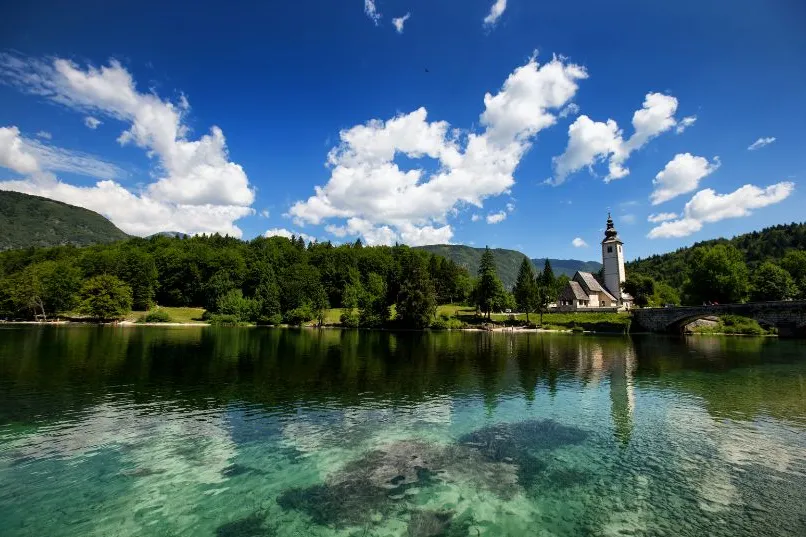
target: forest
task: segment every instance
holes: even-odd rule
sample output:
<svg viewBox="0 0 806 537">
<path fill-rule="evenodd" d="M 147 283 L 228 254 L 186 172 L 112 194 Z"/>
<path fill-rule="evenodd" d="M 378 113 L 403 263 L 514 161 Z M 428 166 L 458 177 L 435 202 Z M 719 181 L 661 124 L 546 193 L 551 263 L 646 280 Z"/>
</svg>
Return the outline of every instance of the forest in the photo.
<svg viewBox="0 0 806 537">
<path fill-rule="evenodd" d="M 207 310 L 208 320 L 298 324 L 320 319 L 327 308 L 345 308 L 344 325 L 379 326 L 390 322 L 392 307 L 396 305 L 398 322 L 421 327 L 439 303 L 467 302 L 473 290 L 473 278 L 452 261 L 404 246 L 364 247 L 360 241 L 336 247 L 329 243 L 305 243 L 302 238 L 262 237 L 247 242 L 228 237 L 203 235 L 192 237 L 157 236 L 78 248 L 71 246 L 18 249 L 0 253 L 0 318 L 46 318 L 71 311 L 94 318 L 115 318 L 128 310 L 147 311 L 159 306 L 201 306 Z"/>
</svg>

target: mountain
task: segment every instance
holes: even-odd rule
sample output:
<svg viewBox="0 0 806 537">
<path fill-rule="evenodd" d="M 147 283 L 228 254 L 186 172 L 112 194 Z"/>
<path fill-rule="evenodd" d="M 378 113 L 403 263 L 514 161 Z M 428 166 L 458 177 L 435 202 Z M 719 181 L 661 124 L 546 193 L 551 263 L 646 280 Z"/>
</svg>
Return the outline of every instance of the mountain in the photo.
<svg viewBox="0 0 806 537">
<path fill-rule="evenodd" d="M 415 247 L 447 258 L 466 268 L 473 276 L 477 272 L 484 249 L 461 245 L 429 245 L 427 246 Z M 525 254 L 515 250 L 503 249 L 492 249 L 499 275 L 505 287 L 509 289 L 514 285 L 520 265 Z M 577 271 L 598 272 L 602 267 L 601 263 L 592 261 L 549 259 L 555 275 L 565 274 L 570 277 Z M 537 270 L 542 271 L 545 263 L 545 258 L 530 259 Z"/>
<path fill-rule="evenodd" d="M 129 236 L 119 229 L 103 216 L 92 211 L 45 198 L 9 191 L 0 191 L 0 251 L 15 248 L 56 246 L 70 244 L 81 246 L 99 243 L 107 243 L 125 239 Z"/>
<path fill-rule="evenodd" d="M 650 276 L 657 280 L 664 281 L 679 289 L 683 284 L 689 256 L 694 248 L 722 244 L 731 244 L 743 253 L 747 264 L 751 270 L 765 261 L 778 261 L 789 249 L 806 250 L 806 223 L 791 223 L 767 228 L 727 239 L 723 238 L 699 242 L 666 254 L 654 255 L 644 259 L 637 259 L 626 264 L 626 271 L 628 275 L 633 272 Z"/>
</svg>

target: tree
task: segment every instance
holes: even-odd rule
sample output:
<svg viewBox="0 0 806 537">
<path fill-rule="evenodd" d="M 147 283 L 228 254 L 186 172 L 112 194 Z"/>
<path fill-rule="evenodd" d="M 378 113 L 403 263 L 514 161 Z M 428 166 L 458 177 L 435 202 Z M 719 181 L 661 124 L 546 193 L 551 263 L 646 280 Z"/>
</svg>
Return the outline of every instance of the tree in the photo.
<svg viewBox="0 0 806 537">
<path fill-rule="evenodd" d="M 792 277 L 789 272 L 771 262 L 768 261 L 763 263 L 753 272 L 751 290 L 751 300 L 756 301 L 769 301 L 784 300 L 792 298 L 798 295 L 798 289 Z"/>
<path fill-rule="evenodd" d="M 549 304 L 556 302 L 561 286 L 561 281 L 563 286 L 568 280 L 567 276 L 563 275 L 559 278 L 555 278 L 549 259 L 546 259 L 542 273 L 537 278 L 536 284 L 537 286 L 537 305 L 540 315 L 540 323 L 542 326 L 543 320 L 543 314 L 547 312 Z"/>
<path fill-rule="evenodd" d="M 664 282 L 655 282 L 655 292 L 652 301 L 652 305 L 657 306 L 662 306 L 668 304 L 677 305 L 681 304 L 680 296 L 676 289 Z"/>
<path fill-rule="evenodd" d="M 133 298 L 133 309 L 140 311 L 146 311 L 153 308 L 159 277 L 154 257 L 147 253 L 136 249 L 130 249 L 120 257 L 116 274 L 120 278 L 132 288 Z"/>
<path fill-rule="evenodd" d="M 788 250 L 781 261 L 781 265 L 792 277 L 797 287 L 799 292 L 797 296 L 800 298 L 806 298 L 806 250 Z"/>
<path fill-rule="evenodd" d="M 396 317 L 405 326 L 416 328 L 424 328 L 429 326 L 436 312 L 436 295 L 433 283 L 429 275 L 428 268 L 422 256 L 414 252 L 410 252 L 402 265 L 406 277 L 401 284 L 397 299 L 397 308 Z"/>
<path fill-rule="evenodd" d="M 120 318 L 132 310 L 132 289 L 118 278 L 110 275 L 100 275 L 91 278 L 85 282 L 81 290 L 79 311 L 92 318 L 103 320 Z"/>
<path fill-rule="evenodd" d="M 497 301 L 504 293 L 503 286 L 498 276 L 493 255 L 487 246 L 481 258 L 478 273 L 478 279 L 474 295 L 476 304 L 480 311 L 489 319 Z"/>
<path fill-rule="evenodd" d="M 205 301 L 204 305 L 207 310 L 213 312 L 218 312 L 218 306 L 220 299 L 232 291 L 236 288 L 226 271 L 218 270 L 208 281 L 205 285 Z"/>
<path fill-rule="evenodd" d="M 693 250 L 690 257 L 684 288 L 690 302 L 695 304 L 704 302 L 735 303 L 744 301 L 747 296 L 749 288 L 749 281 L 748 270 L 741 253 L 734 245 L 718 244 L 711 247 L 698 247 Z"/>
<path fill-rule="evenodd" d="M 650 277 L 639 274 L 631 274 L 622 285 L 623 290 L 632 296 L 635 304 L 640 307 L 646 307 L 651 301 L 655 293 L 656 287 L 655 281 Z"/>
<path fill-rule="evenodd" d="M 369 274 L 365 287 L 365 291 L 361 297 L 359 307 L 359 321 L 361 326 L 370 327 L 376 327 L 381 326 L 388 321 L 390 314 L 389 306 L 387 302 L 387 286 L 385 281 L 381 275 L 373 272 Z"/>
<path fill-rule="evenodd" d="M 529 322 L 529 313 L 536 308 L 538 299 L 538 288 L 531 261 L 526 257 L 524 257 L 520 266 L 513 292 L 517 309 L 526 313 L 526 321 Z"/>
</svg>

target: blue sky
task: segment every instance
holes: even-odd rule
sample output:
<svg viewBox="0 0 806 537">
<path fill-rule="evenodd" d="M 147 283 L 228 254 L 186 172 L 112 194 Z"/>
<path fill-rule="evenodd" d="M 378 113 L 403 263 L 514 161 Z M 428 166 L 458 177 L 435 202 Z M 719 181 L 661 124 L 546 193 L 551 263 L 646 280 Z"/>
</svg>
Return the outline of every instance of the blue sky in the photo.
<svg viewBox="0 0 806 537">
<path fill-rule="evenodd" d="M 94 2 L 24 2 L 0 20 L 0 188 L 44 195 L 100 211 L 128 232 L 143 235 L 166 229 L 190 232 L 221 231 L 249 238 L 266 233 L 303 233 L 318 240 L 424 243 L 450 242 L 521 249 L 530 256 L 595 259 L 608 210 L 612 211 L 630 258 L 668 251 L 704 239 L 738 234 L 778 223 L 806 220 L 800 182 L 806 172 L 806 61 L 806 4 L 800 1 L 597 2 L 340 0 L 254 4 L 198 2 L 191 8 L 152 2 L 113 8 Z M 409 15 L 398 32 L 392 20 Z"/>
</svg>

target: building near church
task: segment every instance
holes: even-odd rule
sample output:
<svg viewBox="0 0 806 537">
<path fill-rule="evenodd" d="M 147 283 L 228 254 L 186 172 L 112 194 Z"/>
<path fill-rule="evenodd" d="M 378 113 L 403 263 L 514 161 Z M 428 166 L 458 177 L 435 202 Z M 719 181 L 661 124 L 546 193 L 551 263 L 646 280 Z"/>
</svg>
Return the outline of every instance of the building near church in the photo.
<svg viewBox="0 0 806 537">
<path fill-rule="evenodd" d="M 608 215 L 605 237 L 601 244 L 602 248 L 602 261 L 603 267 L 601 279 L 591 273 L 578 271 L 568 283 L 560 292 L 555 307 L 555 311 L 615 311 L 631 309 L 633 304 L 633 298 L 627 293 L 622 290 L 622 285 L 626 279 L 623 244 L 614 226 L 612 218 Z"/>
</svg>

